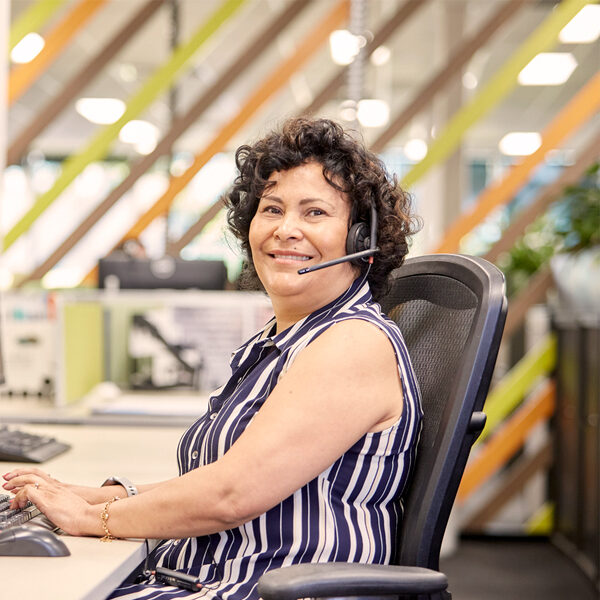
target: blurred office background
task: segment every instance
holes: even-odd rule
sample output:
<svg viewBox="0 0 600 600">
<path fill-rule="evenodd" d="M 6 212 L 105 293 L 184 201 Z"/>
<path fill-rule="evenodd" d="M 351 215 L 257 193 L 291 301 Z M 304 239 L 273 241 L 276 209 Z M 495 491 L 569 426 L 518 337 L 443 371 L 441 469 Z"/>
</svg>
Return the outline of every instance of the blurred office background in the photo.
<svg viewBox="0 0 600 600">
<path fill-rule="evenodd" d="M 486 552 L 467 553 L 493 539 L 498 549 L 514 537 L 531 553 L 549 552 L 544 584 L 560 595 L 551 575 L 582 587 L 573 597 L 595 597 L 600 587 L 600 172 L 600 4 L 581 0 L 55 0 L 0 0 L 0 36 L 5 67 L 0 74 L 0 165 L 3 174 L 0 201 L 0 285 L 7 384 L 0 391 L 0 412 L 23 396 L 54 406 L 72 405 L 105 389 L 208 390 L 223 376 L 217 364 L 269 313 L 262 297 L 236 290 L 241 264 L 234 241 L 226 236 L 219 197 L 235 178 L 234 150 L 296 114 L 332 117 L 358 133 L 411 193 L 424 226 L 413 241 L 411 253 L 456 252 L 480 255 L 497 264 L 506 274 L 510 301 L 508 319 L 495 378 L 486 406 L 488 424 L 465 473 L 445 545 L 448 568 L 459 571 L 462 551 L 470 564 Z M 509 581 L 516 564 L 497 561 L 499 580 Z M 495 597 L 489 594 L 466 588 L 462 597 Z M 228 290 L 224 296 L 185 288 Z M 511 544 L 501 556 L 520 556 Z M 555 598 L 542 589 L 536 597 Z"/>
</svg>

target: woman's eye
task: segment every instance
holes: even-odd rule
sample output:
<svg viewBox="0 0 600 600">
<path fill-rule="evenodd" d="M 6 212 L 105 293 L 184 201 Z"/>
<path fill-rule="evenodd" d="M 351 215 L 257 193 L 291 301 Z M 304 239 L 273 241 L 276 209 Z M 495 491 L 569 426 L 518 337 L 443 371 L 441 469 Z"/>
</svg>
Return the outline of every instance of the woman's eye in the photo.
<svg viewBox="0 0 600 600">
<path fill-rule="evenodd" d="M 310 209 L 308 214 L 311 216 L 321 216 L 326 214 L 323 210 L 316 208 Z"/>
<path fill-rule="evenodd" d="M 281 213 L 281 209 L 279 207 L 272 205 L 266 205 L 262 210 L 263 213 L 272 214 L 279 214 Z"/>
</svg>

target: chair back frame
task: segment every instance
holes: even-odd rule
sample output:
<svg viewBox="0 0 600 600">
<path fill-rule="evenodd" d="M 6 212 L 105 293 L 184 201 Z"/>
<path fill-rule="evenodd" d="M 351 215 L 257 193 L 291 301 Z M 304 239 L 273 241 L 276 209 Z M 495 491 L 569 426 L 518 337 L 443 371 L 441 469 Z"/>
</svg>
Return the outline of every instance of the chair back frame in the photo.
<svg viewBox="0 0 600 600">
<path fill-rule="evenodd" d="M 394 299 L 399 297 L 408 302 L 412 300 L 439 303 L 442 308 L 447 301 L 449 309 L 454 309 L 452 295 L 440 294 L 438 284 L 465 287 L 473 296 L 472 317 L 469 330 L 464 332 L 464 348 L 456 348 L 456 355 L 448 358 L 454 363 L 449 365 L 452 375 L 447 383 L 447 402 L 441 407 L 439 427 L 428 419 L 428 411 L 434 399 L 423 397 L 424 418 L 422 436 L 417 455 L 416 465 L 403 498 L 404 510 L 398 533 L 398 542 L 395 563 L 402 565 L 418 566 L 438 570 L 441 543 L 471 447 L 485 424 L 485 415 L 481 413 L 493 373 L 507 310 L 504 277 L 495 266 L 480 258 L 457 255 L 436 254 L 409 259 L 394 273 L 391 293 L 381 302 L 383 310 L 397 321 L 401 331 L 406 324 L 403 311 L 394 310 Z M 442 356 L 436 357 L 435 348 L 432 352 L 432 360 L 447 360 Z M 415 365 L 417 380 L 421 375 L 419 367 Z M 426 445 L 422 439 L 428 436 L 432 442 Z M 406 339 L 410 355 L 412 342 Z M 407 297 L 402 291 L 409 288 Z"/>
</svg>

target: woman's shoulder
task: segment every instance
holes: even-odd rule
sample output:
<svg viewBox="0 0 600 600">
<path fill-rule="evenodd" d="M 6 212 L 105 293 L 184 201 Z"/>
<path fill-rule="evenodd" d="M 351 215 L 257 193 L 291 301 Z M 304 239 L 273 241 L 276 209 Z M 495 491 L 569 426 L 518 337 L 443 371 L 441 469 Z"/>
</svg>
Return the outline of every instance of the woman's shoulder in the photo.
<svg viewBox="0 0 600 600">
<path fill-rule="evenodd" d="M 352 368 L 353 363 L 357 361 L 374 365 L 381 364 L 381 360 L 393 358 L 395 354 L 388 333 L 377 321 L 363 318 L 357 315 L 334 322 L 317 336 L 313 338 L 309 346 L 311 354 L 315 353 L 330 361 L 337 360 L 342 360 Z"/>
</svg>

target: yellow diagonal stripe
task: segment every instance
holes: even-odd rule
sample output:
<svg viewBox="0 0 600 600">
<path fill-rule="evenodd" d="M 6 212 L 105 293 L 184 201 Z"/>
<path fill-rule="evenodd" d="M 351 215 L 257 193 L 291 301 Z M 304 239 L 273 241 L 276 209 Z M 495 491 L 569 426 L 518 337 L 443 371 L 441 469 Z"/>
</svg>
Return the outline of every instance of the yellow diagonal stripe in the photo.
<svg viewBox="0 0 600 600">
<path fill-rule="evenodd" d="M 134 96 L 129 101 L 122 117 L 115 123 L 102 128 L 82 152 L 71 157 L 63 163 L 61 173 L 50 190 L 40 196 L 29 210 L 4 237 L 4 250 L 8 249 L 56 199 L 88 164 L 105 156 L 111 144 L 126 123 L 140 114 L 159 94 L 170 86 L 180 70 L 199 48 L 243 5 L 246 0 L 225 0 L 197 31 L 189 41 L 175 50 L 168 62 L 158 69 Z"/>
<path fill-rule="evenodd" d="M 16 18 L 10 29 L 9 46 L 9 50 L 12 50 L 21 39 L 29 33 L 39 31 L 61 5 L 64 4 L 65 0 L 38 0 Z"/>
<path fill-rule="evenodd" d="M 590 0 L 564 0 L 541 24 L 512 55 L 486 85 L 466 104 L 455 114 L 440 135 L 432 144 L 425 158 L 414 166 L 402 179 L 402 187 L 410 187 L 434 166 L 444 161 L 458 146 L 465 132 L 510 93 L 517 84 L 517 78 L 519 73 L 535 55 L 551 47 L 556 43 L 559 32 L 563 27 L 584 5 L 588 4 Z"/>
<path fill-rule="evenodd" d="M 515 365 L 490 392 L 485 403 L 484 410 L 487 415 L 486 425 L 477 443 L 481 443 L 519 404 L 539 378 L 550 373 L 556 362 L 556 339 L 554 335 L 550 334 L 540 342 Z"/>
</svg>

